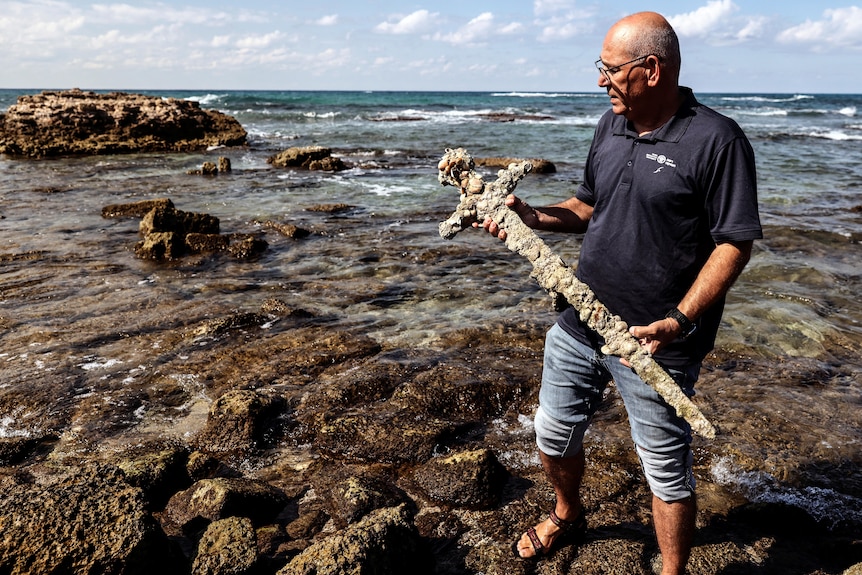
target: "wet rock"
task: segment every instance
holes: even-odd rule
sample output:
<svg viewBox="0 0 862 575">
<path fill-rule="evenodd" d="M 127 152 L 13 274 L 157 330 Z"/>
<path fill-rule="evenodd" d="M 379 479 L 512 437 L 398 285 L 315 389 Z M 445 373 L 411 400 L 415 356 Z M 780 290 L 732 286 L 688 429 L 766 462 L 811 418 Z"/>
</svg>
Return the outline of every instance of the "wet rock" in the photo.
<svg viewBox="0 0 862 575">
<path fill-rule="evenodd" d="M 244 234 L 190 233 L 184 237 L 187 250 L 194 253 L 207 252 L 226 252 L 239 259 L 247 259 L 261 254 L 267 249 L 268 245 L 266 241 L 253 234 Z"/>
<path fill-rule="evenodd" d="M 429 418 L 425 420 L 417 420 L 411 412 L 372 413 L 367 411 L 362 413 L 352 413 L 336 417 L 332 421 L 324 422 L 317 431 L 316 439 L 319 450 L 334 456 L 363 461 L 395 464 L 420 463 L 429 460 L 438 444 L 446 444 L 448 439 L 457 434 L 458 426 L 452 422 Z"/>
<path fill-rule="evenodd" d="M 138 242 L 133 249 L 138 258 L 158 261 L 177 258 L 184 254 L 185 248 L 184 238 L 173 232 L 153 232 L 147 234 L 142 241 Z"/>
<path fill-rule="evenodd" d="M 332 149 L 321 146 L 309 146 L 307 147 L 293 147 L 267 159 L 267 162 L 275 167 L 298 167 L 311 170 L 338 171 L 346 169 L 346 165 L 338 158 L 331 157 Z"/>
<path fill-rule="evenodd" d="M 490 449 L 479 449 L 456 453 L 448 456 L 433 458 L 413 472 L 413 479 L 432 501 L 446 505 L 476 509 L 489 509 L 499 503 L 506 472 Z"/>
<path fill-rule="evenodd" d="M 310 231 L 298 227 L 292 224 L 276 222 L 268 220 L 261 223 L 264 228 L 272 229 L 284 236 L 293 239 L 300 239 L 310 236 Z"/>
<path fill-rule="evenodd" d="M 238 259 L 247 259 L 255 257 L 261 254 L 267 249 L 268 245 L 266 241 L 259 237 L 253 234 L 229 234 L 229 242 L 227 250 L 229 254 Z"/>
<path fill-rule="evenodd" d="M 188 487 L 191 482 L 187 469 L 188 449 L 178 444 L 144 444 L 118 456 L 116 464 L 124 473 L 126 481 L 130 484 L 141 489 L 150 509 L 161 509 L 173 494 Z"/>
<path fill-rule="evenodd" d="M 39 94 L 22 96 L 0 118 L 0 153 L 32 157 L 150 152 L 199 150 L 214 146 L 237 146 L 246 144 L 247 134 L 237 120 L 218 111 L 201 109 L 198 102 L 118 92 L 106 93 L 85 92 L 77 89 L 66 91 L 46 91 Z"/>
<path fill-rule="evenodd" d="M 165 535 L 147 511 L 142 492 L 124 481 L 120 472 L 111 467 L 95 467 L 91 469 L 74 469 L 67 477 L 46 479 L 45 483 L 6 486 L 0 502 L 0 572 L 16 575 L 59 573 L 89 573 L 114 574 L 178 573 L 180 564 Z"/>
<path fill-rule="evenodd" d="M 190 233 L 185 238 L 185 242 L 191 252 L 215 252 L 227 250 L 230 244 L 230 237 L 216 233 L 203 234 L 205 233 Z"/>
<path fill-rule="evenodd" d="M 255 524 L 265 524 L 278 515 L 287 503 L 287 496 L 280 490 L 264 482 L 242 478 L 217 478 L 200 480 L 187 489 L 176 494 L 169 500 L 161 517 L 166 532 L 173 535 L 192 535 L 202 530 L 211 522 L 234 516 L 250 518 Z"/>
<path fill-rule="evenodd" d="M 320 532 L 329 519 L 329 517 L 321 507 L 313 507 L 303 512 L 294 520 L 289 523 L 285 529 L 287 534 L 294 539 L 308 539 Z"/>
<path fill-rule="evenodd" d="M 220 223 L 218 218 L 210 215 L 179 210 L 171 206 L 158 206 L 146 213 L 139 224 L 139 232 L 145 236 L 152 233 L 161 232 L 173 232 L 183 237 L 191 233 L 210 234 L 218 234 L 220 230 Z"/>
<path fill-rule="evenodd" d="M 377 575 L 400 575 L 411 573 L 418 575 L 429 572 L 430 562 L 406 505 L 381 509 L 370 514 L 359 522 L 349 526 L 344 530 L 310 546 L 290 561 L 285 567 L 278 571 L 278 575 L 342 575 L 348 573 L 373 573 Z"/>
<path fill-rule="evenodd" d="M 394 507 L 401 503 L 406 502 L 407 497 L 382 476 L 366 473 L 359 475 L 352 475 L 344 479 L 329 478 L 335 480 L 324 495 L 330 515 L 338 528 L 343 528 L 358 521 L 372 511 L 386 507 Z"/>
<path fill-rule="evenodd" d="M 172 201 L 167 198 L 156 199 L 130 203 L 109 205 L 102 208 L 102 218 L 118 218 L 129 217 L 142 218 L 147 214 L 156 208 L 165 209 L 165 210 L 174 208 Z"/>
<path fill-rule="evenodd" d="M 221 520 L 215 521 L 208 526 L 200 540 L 192 567 L 191 575 L 252 575 L 257 572 L 258 558 L 256 534 L 251 520 L 243 517 L 232 517 Z"/>
<path fill-rule="evenodd" d="M 220 234 L 220 223 L 218 218 L 207 214 L 181 211 L 175 208 L 170 200 L 152 200 L 154 201 L 107 206 L 102 209 L 103 217 L 118 217 L 138 214 L 146 208 L 151 207 L 144 214 L 139 225 L 139 230 L 144 239 L 135 245 L 134 251 L 139 258 L 158 261 L 178 258 L 189 252 L 225 252 L 238 259 L 248 259 L 259 255 L 267 249 L 268 243 L 256 234 Z"/>
<path fill-rule="evenodd" d="M 181 211 L 170 205 L 159 205 L 145 214 L 139 225 L 139 231 L 145 238 L 136 245 L 134 250 L 137 256 L 143 259 L 149 259 L 158 261 L 177 258 L 183 255 L 187 249 L 186 238 L 188 234 L 219 234 L 219 219 L 212 215 Z"/>
<path fill-rule="evenodd" d="M 489 157 L 487 158 L 478 158 L 474 159 L 475 164 L 479 166 L 494 167 L 504 169 L 513 163 L 519 164 L 526 159 L 499 157 Z M 531 173 L 542 174 L 556 173 L 556 167 L 554 163 L 546 159 L 540 159 L 527 159 L 532 165 Z"/>
<path fill-rule="evenodd" d="M 50 446 L 56 442 L 58 438 L 55 435 L 47 434 L 34 437 L 0 437 L 0 466 L 7 466 L 19 464 L 27 459 L 50 449 Z"/>
<path fill-rule="evenodd" d="M 480 115 L 484 118 L 494 122 L 504 122 L 527 121 L 545 121 L 554 119 L 552 116 L 535 114 L 519 114 L 499 112 L 493 112 Z"/>
<path fill-rule="evenodd" d="M 234 390 L 226 393 L 217 399 L 210 408 L 206 425 L 194 442 L 203 452 L 241 454 L 250 452 L 265 444 L 264 435 L 275 417 L 280 414 L 285 405 L 284 398 L 252 390 Z"/>
<path fill-rule="evenodd" d="M 392 401 L 394 405 L 443 418 L 458 418 L 466 421 L 477 420 L 486 420 L 500 415 L 529 394 L 530 388 L 529 382 L 501 373 L 477 370 L 470 366 L 455 361 L 431 367 L 400 387 L 393 396 Z"/>
<path fill-rule="evenodd" d="M 231 162 L 229 158 L 219 156 L 217 164 L 210 161 L 205 161 L 199 169 L 188 170 L 186 174 L 193 175 L 215 176 L 221 173 L 223 174 L 232 172 Z"/>
<path fill-rule="evenodd" d="M 341 203 L 334 203 L 332 204 L 317 204 L 306 208 L 306 211 L 315 212 L 328 213 L 330 214 L 344 212 L 353 209 L 352 205 Z"/>
</svg>

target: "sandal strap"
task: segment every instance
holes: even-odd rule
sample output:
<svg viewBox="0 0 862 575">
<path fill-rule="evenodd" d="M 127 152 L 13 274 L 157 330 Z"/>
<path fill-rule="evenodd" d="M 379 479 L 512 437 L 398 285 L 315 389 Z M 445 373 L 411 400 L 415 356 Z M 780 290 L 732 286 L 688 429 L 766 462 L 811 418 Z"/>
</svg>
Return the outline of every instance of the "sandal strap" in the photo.
<svg viewBox="0 0 862 575">
<path fill-rule="evenodd" d="M 585 522 L 585 514 L 583 510 L 582 511 L 578 518 L 573 521 L 563 520 L 556 514 L 555 509 L 552 509 L 549 514 L 550 520 L 559 528 L 564 531 L 573 528 L 578 527 Z"/>
<path fill-rule="evenodd" d="M 544 551 L 544 546 L 538 536 L 534 527 L 530 527 L 526 532 L 529 538 L 534 549 L 535 555 L 536 556 L 542 555 Z"/>
</svg>

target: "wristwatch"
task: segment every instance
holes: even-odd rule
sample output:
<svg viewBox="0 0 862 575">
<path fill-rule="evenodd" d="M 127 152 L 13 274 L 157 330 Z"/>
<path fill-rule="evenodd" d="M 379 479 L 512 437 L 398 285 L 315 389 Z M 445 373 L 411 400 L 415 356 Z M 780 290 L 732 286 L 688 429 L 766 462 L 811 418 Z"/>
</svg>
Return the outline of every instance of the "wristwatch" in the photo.
<svg viewBox="0 0 862 575">
<path fill-rule="evenodd" d="M 681 332 L 678 338 L 683 340 L 687 339 L 697 331 L 697 324 L 691 321 L 677 308 L 673 308 L 666 314 L 665 318 L 671 318 L 677 321 L 681 328 Z"/>
</svg>

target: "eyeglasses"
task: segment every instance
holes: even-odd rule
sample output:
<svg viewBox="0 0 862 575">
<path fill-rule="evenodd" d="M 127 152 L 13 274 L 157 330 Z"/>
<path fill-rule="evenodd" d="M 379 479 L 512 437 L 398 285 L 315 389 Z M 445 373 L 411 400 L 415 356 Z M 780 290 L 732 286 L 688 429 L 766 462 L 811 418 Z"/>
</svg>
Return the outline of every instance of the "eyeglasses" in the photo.
<svg viewBox="0 0 862 575">
<path fill-rule="evenodd" d="M 610 76 L 617 72 L 625 66 L 647 58 L 652 54 L 646 54 L 648 55 L 641 56 L 619 65 L 608 68 L 604 66 L 604 64 L 601 59 L 595 60 L 595 65 L 599 72 L 602 73 L 610 82 Z"/>
</svg>

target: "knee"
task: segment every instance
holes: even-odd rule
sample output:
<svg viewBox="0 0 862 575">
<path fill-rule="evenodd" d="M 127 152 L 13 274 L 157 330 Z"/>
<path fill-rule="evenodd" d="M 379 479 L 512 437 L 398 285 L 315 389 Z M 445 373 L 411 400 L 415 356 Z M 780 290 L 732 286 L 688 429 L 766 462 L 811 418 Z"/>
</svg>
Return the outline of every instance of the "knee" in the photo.
<svg viewBox="0 0 862 575">
<path fill-rule="evenodd" d="M 690 448 L 687 445 L 671 453 L 662 453 L 652 452 L 638 446 L 637 451 L 650 489 L 655 496 L 667 503 L 689 499 L 694 496 L 696 483 L 692 468 L 693 464 L 693 456 Z"/>
<path fill-rule="evenodd" d="M 552 417 L 540 406 L 537 410 L 534 421 L 537 445 L 542 452 L 553 457 L 570 457 L 580 452 L 583 447 L 583 438 L 588 422 L 574 423 L 562 422 Z"/>
</svg>

